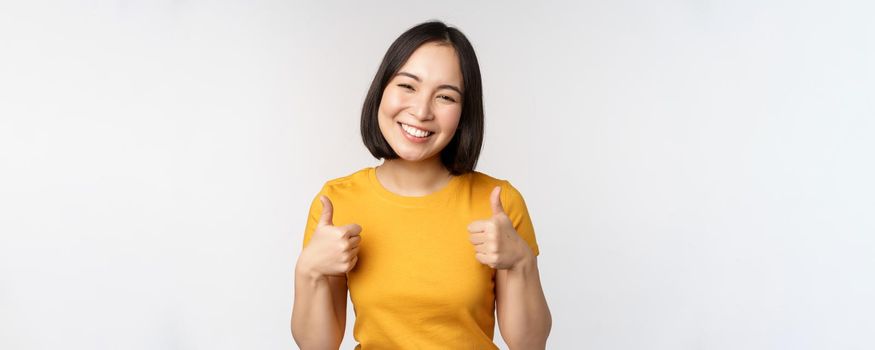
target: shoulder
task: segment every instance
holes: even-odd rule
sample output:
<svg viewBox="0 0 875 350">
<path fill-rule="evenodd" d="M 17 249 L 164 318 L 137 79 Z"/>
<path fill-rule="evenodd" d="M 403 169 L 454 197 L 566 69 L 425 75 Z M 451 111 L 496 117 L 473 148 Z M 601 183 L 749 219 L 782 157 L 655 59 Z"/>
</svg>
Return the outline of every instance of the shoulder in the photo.
<svg viewBox="0 0 875 350">
<path fill-rule="evenodd" d="M 341 191 L 356 187 L 360 187 L 367 183 L 369 176 L 370 167 L 366 167 L 346 175 L 330 179 L 325 181 L 320 192 L 324 194 L 332 192 Z"/>
<path fill-rule="evenodd" d="M 496 186 L 501 186 L 501 192 L 500 196 L 502 200 L 513 201 L 522 201 L 522 196 L 519 190 L 508 179 L 495 176 L 477 171 L 472 171 L 462 176 L 467 176 L 467 180 L 470 184 L 472 193 L 479 195 L 485 193 L 488 195 Z"/>
<path fill-rule="evenodd" d="M 462 176 L 467 176 L 472 185 L 479 186 L 493 186 L 500 185 L 508 180 L 494 176 L 478 171 L 472 171 Z"/>
<path fill-rule="evenodd" d="M 352 198 L 360 197 L 366 187 L 369 175 L 368 172 L 369 168 L 364 168 L 342 176 L 330 179 L 324 182 L 319 191 L 314 194 L 311 200 L 311 212 L 321 208 L 320 197 L 324 194 L 336 207 L 339 203 L 347 206 Z"/>
<path fill-rule="evenodd" d="M 367 167 L 342 176 L 330 179 L 324 182 L 319 190 L 313 197 L 312 201 L 313 205 L 318 204 L 320 196 L 325 195 L 332 201 L 343 198 L 359 193 L 366 188 L 369 174 L 368 172 L 370 168 Z"/>
</svg>

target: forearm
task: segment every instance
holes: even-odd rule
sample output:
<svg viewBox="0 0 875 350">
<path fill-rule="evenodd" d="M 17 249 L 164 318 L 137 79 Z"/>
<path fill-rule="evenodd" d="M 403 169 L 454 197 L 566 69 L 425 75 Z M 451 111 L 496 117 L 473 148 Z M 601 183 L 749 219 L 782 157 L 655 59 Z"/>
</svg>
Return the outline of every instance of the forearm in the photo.
<svg viewBox="0 0 875 350">
<path fill-rule="evenodd" d="M 342 334 L 336 314 L 328 277 L 322 276 L 316 276 L 298 263 L 295 270 L 295 293 L 291 324 L 293 338 L 300 348 L 305 350 L 316 349 L 338 349 L 342 340 Z"/>
<path fill-rule="evenodd" d="M 501 305 L 501 318 L 499 322 L 503 322 L 501 329 L 504 340 L 512 350 L 521 349 L 545 349 L 546 341 L 552 326 L 552 319 L 541 284 L 537 263 L 534 255 L 530 255 L 513 268 L 506 270 L 506 284 Z"/>
</svg>

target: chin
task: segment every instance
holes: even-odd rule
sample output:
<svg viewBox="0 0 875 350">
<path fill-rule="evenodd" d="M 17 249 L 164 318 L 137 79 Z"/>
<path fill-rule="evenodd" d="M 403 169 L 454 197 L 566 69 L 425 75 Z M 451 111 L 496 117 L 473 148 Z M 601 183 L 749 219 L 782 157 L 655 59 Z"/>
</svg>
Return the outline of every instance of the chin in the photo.
<svg viewBox="0 0 875 350">
<path fill-rule="evenodd" d="M 398 160 L 402 160 L 410 162 L 416 162 L 426 160 L 431 158 L 437 156 L 437 154 L 429 155 L 425 155 L 420 153 L 410 152 L 398 152 L 396 148 L 392 147 L 398 157 Z"/>
<path fill-rule="evenodd" d="M 432 158 L 419 155 L 407 155 L 395 152 L 398 154 L 398 159 L 410 162 L 417 162 L 421 161 Z"/>
</svg>

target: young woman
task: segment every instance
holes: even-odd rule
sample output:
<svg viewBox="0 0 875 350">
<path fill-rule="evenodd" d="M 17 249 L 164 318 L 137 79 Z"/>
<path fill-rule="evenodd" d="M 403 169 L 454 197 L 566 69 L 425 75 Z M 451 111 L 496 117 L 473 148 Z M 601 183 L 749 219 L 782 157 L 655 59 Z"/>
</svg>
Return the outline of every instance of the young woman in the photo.
<svg viewBox="0 0 875 350">
<path fill-rule="evenodd" d="M 506 180 L 497 179 L 474 170 L 481 148 L 484 127 L 480 70 L 473 48 L 462 32 L 439 22 L 425 22 L 406 31 L 389 48 L 368 91 L 361 115 L 361 134 L 367 149 L 384 163 L 326 182 L 312 201 L 301 251 L 295 270 L 295 296 L 291 322 L 293 338 L 302 349 L 339 349 L 345 329 L 348 291 L 355 309 L 354 337 L 361 349 L 498 349 L 492 341 L 496 310 L 501 335 L 511 349 L 544 349 L 552 320 L 540 282 L 537 264 L 538 247 L 523 196 Z"/>
</svg>

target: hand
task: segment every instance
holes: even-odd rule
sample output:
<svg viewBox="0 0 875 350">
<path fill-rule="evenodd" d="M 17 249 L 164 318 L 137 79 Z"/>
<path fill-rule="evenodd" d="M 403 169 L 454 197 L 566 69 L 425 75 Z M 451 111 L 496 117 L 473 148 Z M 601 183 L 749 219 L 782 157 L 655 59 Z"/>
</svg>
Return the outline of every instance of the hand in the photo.
<svg viewBox="0 0 875 350">
<path fill-rule="evenodd" d="M 470 241 L 475 247 L 475 258 L 481 263 L 496 269 L 512 269 L 531 254 L 531 249 L 523 239 L 517 233 L 510 219 L 503 210 L 500 198 L 501 186 L 496 186 L 492 191 L 490 200 L 493 214 L 491 218 L 483 220 L 476 220 L 469 224 L 467 228 L 470 233 Z"/>
<path fill-rule="evenodd" d="M 299 264 L 308 272 L 318 277 L 325 276 L 343 276 L 354 267 L 358 259 L 357 255 L 359 248 L 361 227 L 356 224 L 333 226 L 333 206 L 329 198 L 323 194 L 320 198 L 323 208 L 318 224 L 307 246 L 302 252 L 299 258 Z"/>
</svg>

